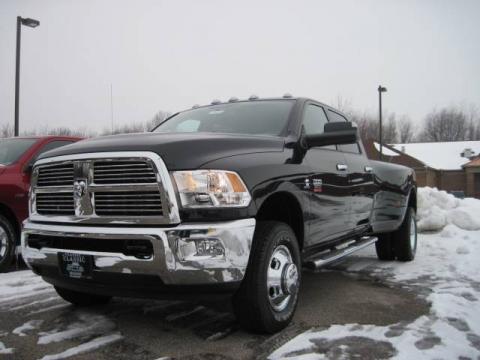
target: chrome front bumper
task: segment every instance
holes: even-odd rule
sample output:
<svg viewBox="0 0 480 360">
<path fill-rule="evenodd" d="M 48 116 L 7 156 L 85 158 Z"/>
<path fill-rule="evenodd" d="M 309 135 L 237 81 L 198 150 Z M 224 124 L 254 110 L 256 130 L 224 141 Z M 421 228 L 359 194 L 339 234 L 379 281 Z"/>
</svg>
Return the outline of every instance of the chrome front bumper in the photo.
<svg viewBox="0 0 480 360">
<path fill-rule="evenodd" d="M 37 269 L 59 267 L 58 253 L 65 252 L 93 255 L 95 264 L 93 273 L 112 274 L 147 275 L 158 276 L 163 283 L 169 285 L 202 285 L 239 282 L 243 279 L 248 263 L 255 226 L 255 218 L 227 222 L 211 223 L 191 223 L 167 228 L 127 227 L 102 227 L 41 224 L 25 221 L 22 236 L 22 255 L 29 268 Z M 28 239 L 32 234 L 64 238 L 68 237 L 109 240 L 149 240 L 153 246 L 153 256 L 147 259 L 141 259 L 134 256 L 127 256 L 122 253 L 70 250 L 47 247 L 39 249 L 28 246 Z"/>
</svg>

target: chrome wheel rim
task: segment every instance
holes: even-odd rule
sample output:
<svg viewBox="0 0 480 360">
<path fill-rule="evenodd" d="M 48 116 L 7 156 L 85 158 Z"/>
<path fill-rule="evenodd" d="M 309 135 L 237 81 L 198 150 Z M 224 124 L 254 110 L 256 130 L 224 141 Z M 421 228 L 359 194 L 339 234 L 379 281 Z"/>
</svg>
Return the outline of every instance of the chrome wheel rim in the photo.
<svg viewBox="0 0 480 360">
<path fill-rule="evenodd" d="M 7 249 L 7 245 L 8 237 L 6 231 L 2 228 L 4 227 L 0 227 L 0 260 L 3 259 L 6 253 Z"/>
<path fill-rule="evenodd" d="M 268 265 L 267 278 L 267 293 L 272 309 L 277 312 L 283 311 L 288 305 L 291 299 L 295 295 L 298 290 L 298 268 L 294 263 L 289 249 L 285 245 L 281 245 L 276 247 L 272 254 Z"/>
<path fill-rule="evenodd" d="M 417 234 L 416 233 L 416 222 L 414 218 L 412 218 L 410 222 L 410 244 L 412 251 L 415 251 L 416 249 Z"/>
</svg>

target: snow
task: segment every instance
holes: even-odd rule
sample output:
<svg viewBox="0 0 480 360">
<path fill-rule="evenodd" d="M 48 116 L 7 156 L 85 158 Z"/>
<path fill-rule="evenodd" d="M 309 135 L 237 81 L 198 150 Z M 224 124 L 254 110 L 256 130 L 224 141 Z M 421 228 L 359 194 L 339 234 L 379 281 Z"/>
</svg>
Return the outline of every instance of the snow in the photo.
<svg viewBox="0 0 480 360">
<path fill-rule="evenodd" d="M 392 150 L 385 146 L 382 146 L 382 154 L 388 156 L 399 156 L 400 154 L 396 152 L 392 151 Z M 375 149 L 379 152 L 380 152 L 380 144 L 376 142 L 374 142 Z"/>
<path fill-rule="evenodd" d="M 51 355 L 47 355 L 41 358 L 41 360 L 54 360 L 63 359 L 95 350 L 99 348 L 113 343 L 122 340 L 123 336 L 119 333 L 114 333 L 104 336 L 98 337 L 92 340 L 72 348 L 60 353 Z"/>
<path fill-rule="evenodd" d="M 419 188 L 417 193 L 418 209 L 417 213 L 418 227 L 419 231 L 439 231 L 449 224 L 453 224 L 462 229 L 467 230 L 480 230 L 480 201 L 472 198 L 460 199 L 456 198 L 452 195 L 444 191 L 440 191 L 435 188 L 426 187 L 424 188 Z"/>
<path fill-rule="evenodd" d="M 14 302 L 21 301 L 26 298 L 33 297 L 42 294 L 54 292 L 53 286 L 45 282 L 38 276 L 29 270 L 19 271 L 14 273 L 15 276 L 9 273 L 0 274 L 0 306 L 10 305 Z"/>
<path fill-rule="evenodd" d="M 115 329 L 116 325 L 113 321 L 102 315 L 93 314 L 86 312 L 81 312 L 76 314 L 78 317 L 79 321 L 72 323 L 64 330 L 59 331 L 57 330 L 39 333 L 38 345 L 42 345 L 67 340 L 89 336 L 98 335 L 102 335 Z"/>
<path fill-rule="evenodd" d="M 26 332 L 28 331 L 35 330 L 39 328 L 43 322 L 43 320 L 32 320 L 27 322 L 19 327 L 15 328 L 12 332 L 12 333 L 22 337 L 27 336 Z"/>
<path fill-rule="evenodd" d="M 430 313 L 420 317 L 410 323 L 398 323 L 385 326 L 350 324 L 334 324 L 326 329 L 312 329 L 296 337 L 273 352 L 268 359 L 301 359 L 360 358 L 366 354 L 371 358 L 418 359 L 422 358 L 435 359 L 480 358 L 480 283 L 478 276 L 480 269 L 480 230 L 466 230 L 465 228 L 472 228 L 480 216 L 480 212 L 473 213 L 471 217 L 459 222 L 453 216 L 455 210 L 476 209 L 480 206 L 480 200 L 471 199 L 459 200 L 435 189 L 419 189 L 419 211 L 420 221 L 434 217 L 427 211 L 434 205 L 443 211 L 433 210 L 437 214 L 443 214 L 447 220 L 436 233 L 419 234 L 417 252 L 415 261 L 406 263 L 396 262 L 378 262 L 372 248 L 367 249 L 336 267 L 352 274 L 362 273 L 385 282 L 417 289 L 420 294 L 425 293 L 426 300 L 431 303 Z M 460 228 L 456 223 L 464 224 L 464 229 Z"/>
<path fill-rule="evenodd" d="M 14 350 L 13 348 L 6 348 L 6 347 L 0 340 L 0 355 L 5 354 L 11 354 L 15 351 Z"/>
<path fill-rule="evenodd" d="M 398 144 L 391 144 L 395 149 L 403 152 L 419 160 L 431 168 L 445 170 L 460 170 L 462 165 L 470 161 L 469 159 L 461 157 L 461 153 L 467 148 L 471 148 L 476 154 L 480 154 L 480 141 L 460 141 L 458 142 L 442 142 L 420 143 Z"/>
</svg>

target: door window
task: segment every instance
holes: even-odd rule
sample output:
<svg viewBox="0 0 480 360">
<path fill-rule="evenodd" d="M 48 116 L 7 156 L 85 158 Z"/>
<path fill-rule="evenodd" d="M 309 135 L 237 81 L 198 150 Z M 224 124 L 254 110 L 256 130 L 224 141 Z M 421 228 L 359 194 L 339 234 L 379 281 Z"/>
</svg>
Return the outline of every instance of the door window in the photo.
<svg viewBox="0 0 480 360">
<path fill-rule="evenodd" d="M 305 134 L 309 135 L 314 134 L 322 134 L 324 131 L 324 126 L 328 121 L 328 120 L 324 111 L 321 107 L 311 104 L 306 107 L 304 115 L 303 123 Z"/>
<path fill-rule="evenodd" d="M 324 126 L 328 121 L 326 114 L 322 107 L 310 104 L 306 108 L 304 114 L 303 124 L 304 130 L 306 135 L 315 134 L 322 134 L 324 131 Z M 329 149 L 336 150 L 335 145 L 331 145 L 327 146 L 320 147 L 323 149 Z"/>
<path fill-rule="evenodd" d="M 354 144 L 349 144 L 337 145 L 337 150 L 349 153 L 360 154 L 361 152 L 358 143 L 352 143 Z M 329 122 L 347 122 L 348 120 L 343 116 L 333 111 L 329 110 L 328 111 Z"/>
</svg>

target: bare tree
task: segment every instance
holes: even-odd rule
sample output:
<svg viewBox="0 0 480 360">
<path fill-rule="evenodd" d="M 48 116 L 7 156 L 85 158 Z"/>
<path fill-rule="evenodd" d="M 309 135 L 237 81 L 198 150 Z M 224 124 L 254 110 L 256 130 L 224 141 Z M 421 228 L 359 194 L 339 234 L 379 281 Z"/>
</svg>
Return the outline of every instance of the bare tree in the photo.
<svg viewBox="0 0 480 360">
<path fill-rule="evenodd" d="M 480 140 L 480 116 L 478 110 L 478 109 L 474 104 L 470 104 L 466 110 L 466 114 L 468 125 L 468 140 Z"/>
<path fill-rule="evenodd" d="M 96 135 L 96 133 L 85 128 L 79 129 L 74 129 L 63 127 L 50 128 L 47 126 L 43 126 L 43 127 L 31 129 L 24 131 L 22 131 L 22 135 L 27 136 L 46 136 L 50 135 L 59 136 L 67 136 L 88 137 L 92 137 Z"/>
<path fill-rule="evenodd" d="M 138 122 L 116 126 L 113 130 L 105 128 L 101 133 L 101 135 L 124 134 L 130 133 L 134 133 L 149 132 L 155 127 L 163 121 L 170 116 L 170 113 L 159 110 L 154 116 L 151 120 L 146 121 L 142 122 Z"/>
<path fill-rule="evenodd" d="M 154 116 L 147 124 L 147 131 L 150 131 L 161 123 L 165 120 L 170 116 L 171 116 L 171 113 L 160 110 Z"/>
<path fill-rule="evenodd" d="M 438 142 L 443 141 L 459 141 L 466 140 L 468 137 L 469 128 L 466 115 L 463 111 L 456 107 L 449 107 L 438 110 L 440 111 L 435 110 L 428 114 L 424 123 L 424 129 L 421 136 L 421 140 Z"/>
<path fill-rule="evenodd" d="M 411 120 L 408 116 L 405 115 L 400 118 L 399 123 L 398 130 L 399 142 L 403 144 L 404 143 L 409 143 L 413 141 L 414 137 L 414 126 Z"/>
<path fill-rule="evenodd" d="M 382 142 L 385 143 L 389 144 L 396 143 L 398 138 L 397 133 L 397 125 L 395 113 L 391 113 L 386 116 L 386 121 L 383 123 Z"/>
<path fill-rule="evenodd" d="M 13 130 L 13 126 L 12 126 L 9 124 L 2 124 L 0 127 L 0 138 L 12 137 L 14 132 Z"/>
</svg>

